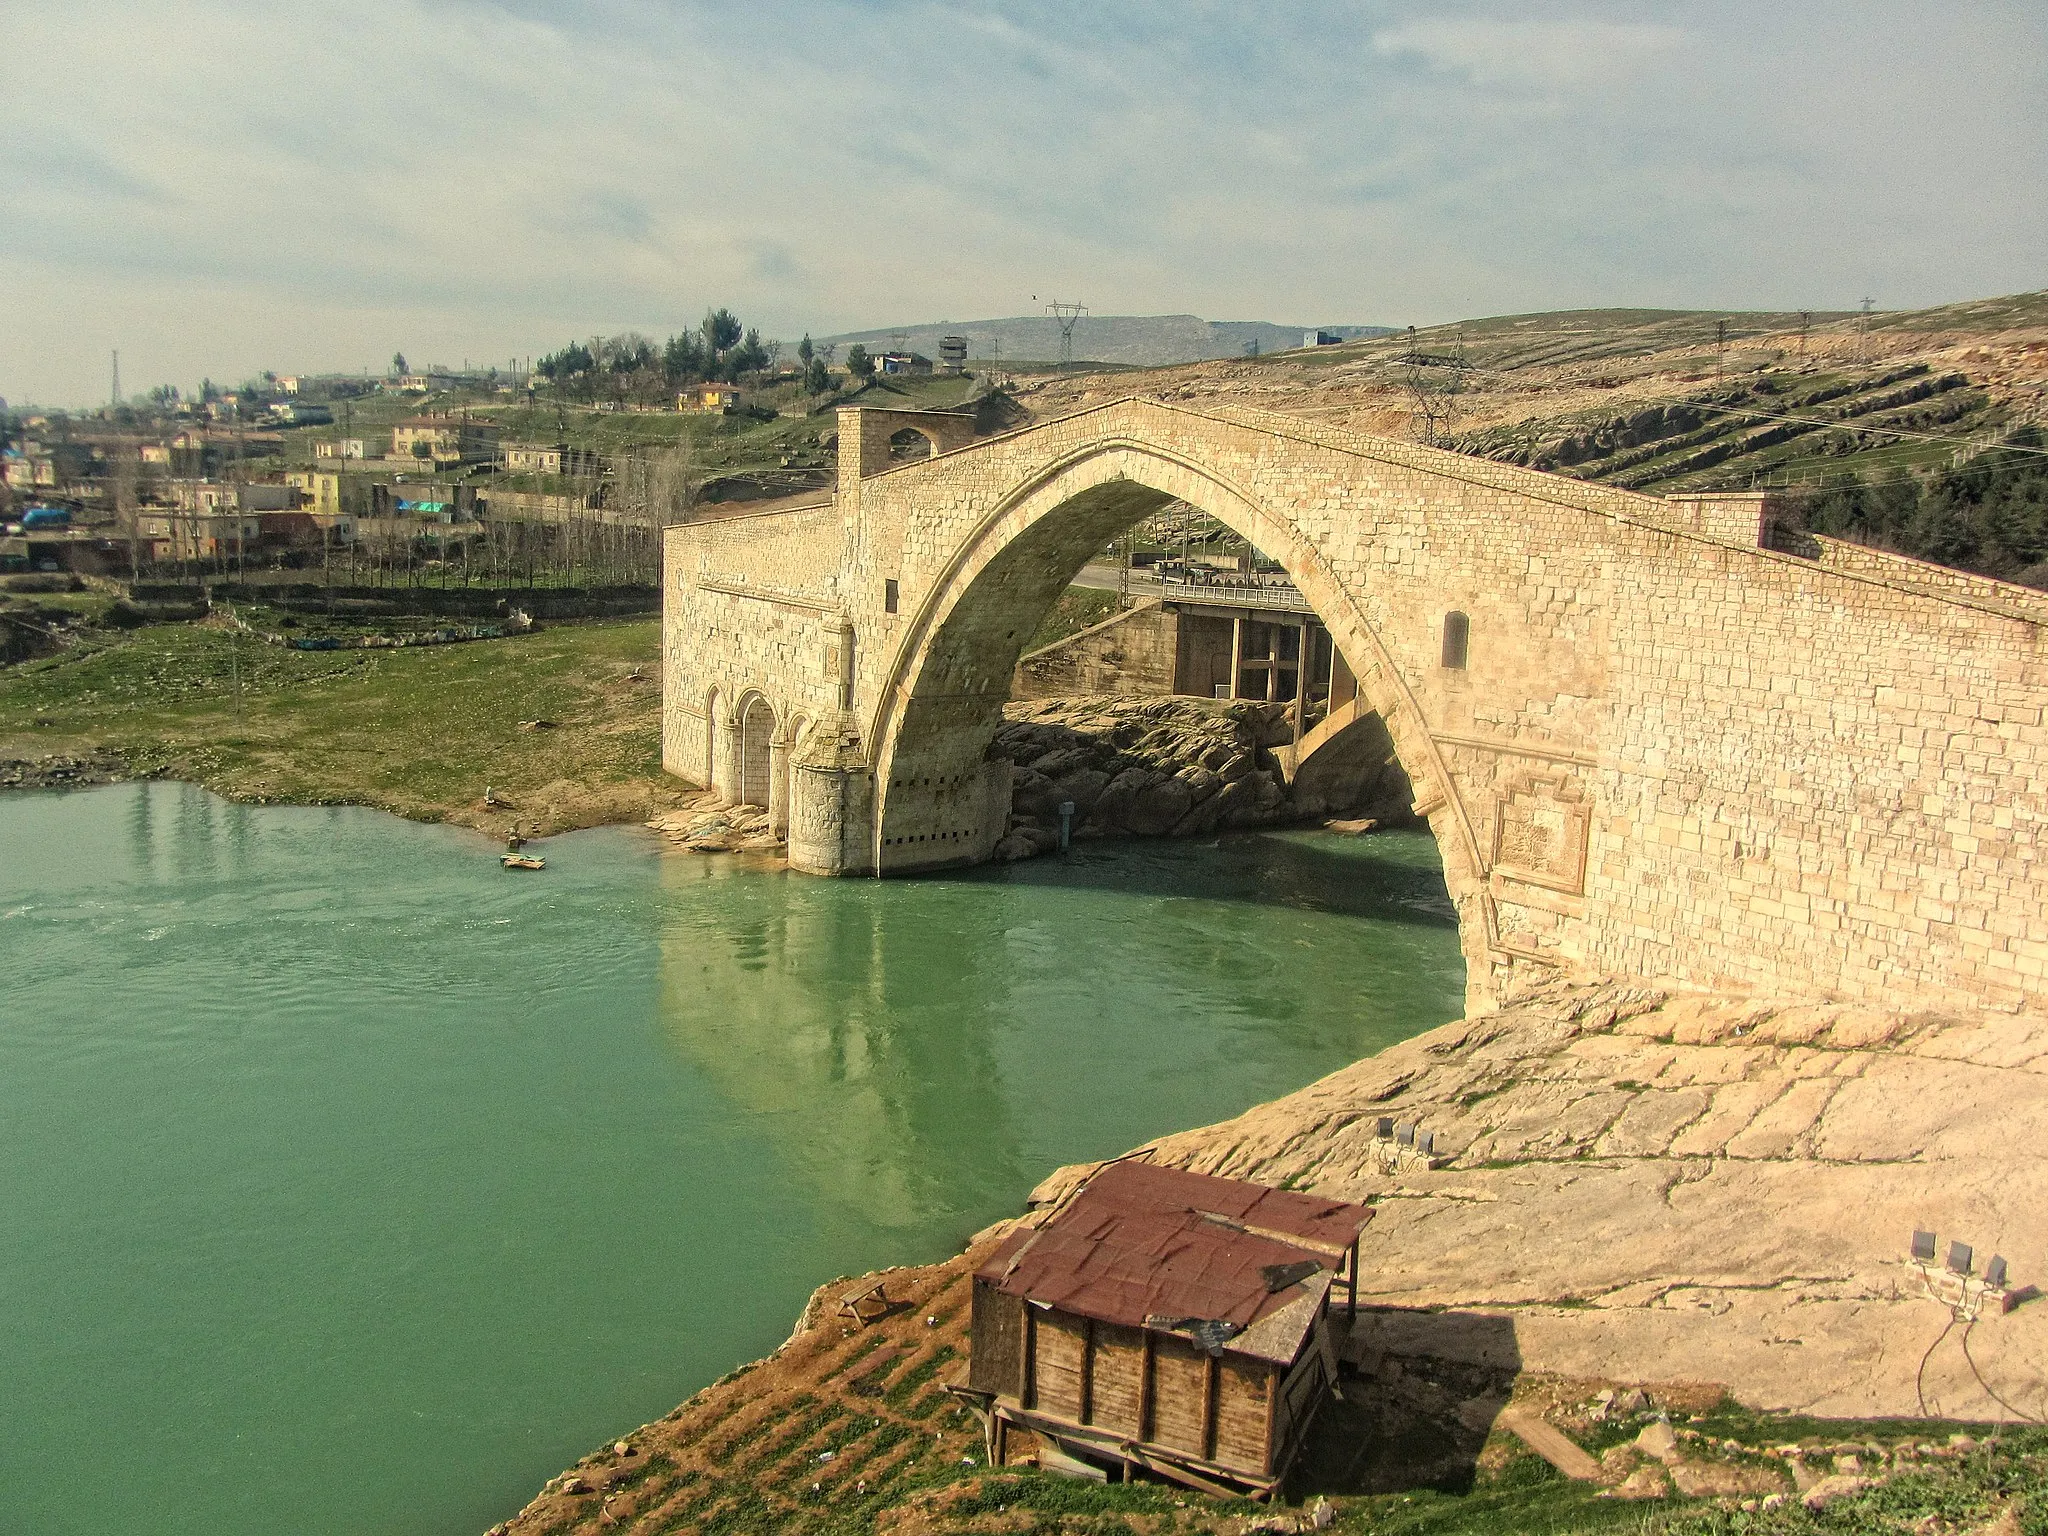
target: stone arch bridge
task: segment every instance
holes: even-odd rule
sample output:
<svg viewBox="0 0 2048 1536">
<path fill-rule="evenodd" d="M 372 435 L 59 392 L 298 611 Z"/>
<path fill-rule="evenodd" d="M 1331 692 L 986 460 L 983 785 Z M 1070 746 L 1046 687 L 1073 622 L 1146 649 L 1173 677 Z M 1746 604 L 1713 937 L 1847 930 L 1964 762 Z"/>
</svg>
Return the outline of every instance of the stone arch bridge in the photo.
<svg viewBox="0 0 2048 1536">
<path fill-rule="evenodd" d="M 2013 1006 L 2048 989 L 2048 878 L 2040 838 L 2048 813 L 2048 595 L 1824 539 L 1775 537 L 1763 494 L 1661 499 L 1256 411 L 1128 399 L 978 442 L 962 416 L 842 409 L 838 489 L 815 502 L 668 529 L 665 554 L 663 762 L 669 772 L 772 810 L 797 868 L 835 874 L 906 873 L 983 860 L 1007 826 L 1010 766 L 987 755 L 1020 650 L 1080 567 L 1124 528 L 1175 499 L 1213 515 L 1285 567 L 1356 677 L 1358 705 L 1382 718 L 1437 843 L 1460 921 L 1474 1007 L 1536 973 L 1595 970 L 1691 985 Z M 889 447 L 912 430 L 931 443 L 932 457 L 897 465 Z"/>
</svg>

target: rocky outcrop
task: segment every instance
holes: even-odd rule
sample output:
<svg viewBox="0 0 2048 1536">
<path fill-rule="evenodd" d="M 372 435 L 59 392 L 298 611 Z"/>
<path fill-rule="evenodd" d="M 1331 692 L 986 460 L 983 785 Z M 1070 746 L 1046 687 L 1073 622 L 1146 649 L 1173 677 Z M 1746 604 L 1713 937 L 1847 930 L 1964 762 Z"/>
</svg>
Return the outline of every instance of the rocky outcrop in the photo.
<svg viewBox="0 0 2048 1536">
<path fill-rule="evenodd" d="M 79 756 L 53 754 L 24 759 L 0 759 L 0 788 L 45 788 L 76 787 L 117 783 L 131 778 L 153 776 L 146 772 L 139 773 L 122 757 L 114 753 L 98 752 Z"/>
<path fill-rule="evenodd" d="M 994 851 L 1001 860 L 1026 857 L 1058 847 L 1061 804 L 1072 803 L 1074 837 L 1190 836 L 1342 813 L 1382 822 L 1409 816 L 1408 784 L 1387 746 L 1341 806 L 1292 796 L 1273 749 L 1294 739 L 1285 706 L 1169 697 L 1106 696 L 1011 704 L 989 752 L 1014 766 L 1011 826 Z"/>
<path fill-rule="evenodd" d="M 1633 985 L 1550 985 L 1491 1014 L 1438 1028 L 1226 1123 L 1161 1139 L 1143 1152 L 1155 1161 L 1375 1204 L 1362 1258 L 1360 1350 L 1475 1355 L 1474 1362 L 1570 1377 L 1720 1383 L 1752 1407 L 1845 1417 L 1928 1416 L 1991 1420 L 2048 1417 L 2048 1301 L 2029 1289 L 2048 1282 L 2048 1016 L 1900 1013 L 1867 1007 L 1678 995 Z M 2014 1293 L 1999 1298 L 1908 1261 L 1915 1228 L 1972 1245 L 1978 1275 L 1994 1252 L 2008 1257 Z M 1067 1169 L 1033 1196 L 1043 1202 L 1085 1170 Z"/>
<path fill-rule="evenodd" d="M 771 830 L 769 813 L 760 807 L 724 805 L 707 792 L 686 805 L 648 821 L 648 826 L 685 850 L 700 853 L 751 852 L 780 852 L 785 842 Z"/>
</svg>

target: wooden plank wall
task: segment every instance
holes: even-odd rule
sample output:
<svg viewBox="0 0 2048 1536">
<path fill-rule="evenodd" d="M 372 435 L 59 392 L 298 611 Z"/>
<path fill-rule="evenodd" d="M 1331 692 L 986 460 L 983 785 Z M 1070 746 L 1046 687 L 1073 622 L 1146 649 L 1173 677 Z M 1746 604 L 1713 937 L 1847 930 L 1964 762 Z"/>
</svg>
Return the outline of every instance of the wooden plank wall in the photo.
<svg viewBox="0 0 2048 1536">
<path fill-rule="evenodd" d="M 1207 1458 L 1206 1412 L 1209 1357 L 1190 1342 L 1173 1335 L 1155 1334 L 1151 1440 L 1158 1445 L 1196 1457 Z"/>
<path fill-rule="evenodd" d="M 1284 1436 L 1275 1426 L 1297 1420 L 1303 1394 L 1320 1386 L 1321 1364 L 1311 1351 L 1289 1377 L 1284 1392 L 1278 1370 L 1262 1362 L 1210 1355 L 1178 1336 L 1097 1322 L 1052 1309 L 1027 1305 L 1000 1293 L 976 1288 L 974 1382 L 976 1386 L 1013 1396 L 1010 1371 L 1029 1371 L 1029 1394 L 1017 1393 L 1025 1406 L 1074 1424 L 1095 1427 L 1258 1477 L 1270 1474 Z M 983 1327 L 993 1343 L 984 1366 Z"/>
<path fill-rule="evenodd" d="M 1086 1320 L 1051 1309 L 1034 1309 L 1035 1404 L 1039 1410 L 1075 1423 L 1084 1422 L 1089 1324 Z"/>
<path fill-rule="evenodd" d="M 1217 1418 L 1211 1459 L 1222 1466 L 1262 1475 L 1269 1467 L 1268 1433 L 1269 1401 L 1275 1371 L 1262 1362 L 1225 1356 L 1221 1362 L 1217 1393 Z"/>
<path fill-rule="evenodd" d="M 1025 1388 L 1024 1367 L 1025 1302 L 1020 1298 L 1007 1295 L 985 1282 L 975 1281 L 972 1292 L 970 1382 L 971 1387 L 1019 1400 Z"/>
<path fill-rule="evenodd" d="M 1095 1326 L 1090 1423 L 1135 1440 L 1145 1438 L 1143 1425 L 1145 1353 L 1143 1329 L 1098 1322 Z"/>
</svg>

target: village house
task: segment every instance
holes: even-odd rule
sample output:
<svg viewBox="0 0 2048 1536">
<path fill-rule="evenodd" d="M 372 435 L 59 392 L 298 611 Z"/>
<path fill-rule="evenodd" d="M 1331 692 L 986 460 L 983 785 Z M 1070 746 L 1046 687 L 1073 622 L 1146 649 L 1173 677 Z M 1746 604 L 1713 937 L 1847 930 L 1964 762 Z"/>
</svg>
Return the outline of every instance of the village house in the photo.
<svg viewBox="0 0 2048 1536">
<path fill-rule="evenodd" d="M 423 415 L 404 419 L 393 426 L 391 457 L 401 459 L 426 460 L 437 464 L 488 463 L 495 459 L 500 428 L 471 420 L 467 416 Z"/>
<path fill-rule="evenodd" d="M 1033 1453 L 1041 1466 L 1103 1474 L 1144 1469 L 1206 1491 L 1270 1494 L 1284 1478 L 1322 1401 L 1336 1387 L 1337 1361 L 1328 1318 L 1333 1290 L 1341 1281 L 1347 1314 L 1356 1310 L 1357 1243 L 1372 1214 L 1367 1207 L 1136 1162 L 1107 1163 L 1051 1212 L 1021 1222 L 977 1270 L 973 1280 L 971 1361 L 966 1382 L 954 1387 L 983 1416 L 997 1466 Z"/>
<path fill-rule="evenodd" d="M 738 410 L 741 404 L 741 392 L 736 385 L 712 382 L 698 385 L 679 393 L 677 403 L 678 411 L 715 414 L 730 414 Z"/>
<path fill-rule="evenodd" d="M 563 443 L 542 443 L 516 442 L 503 445 L 501 464 L 507 473 L 559 476 L 588 476 L 602 474 L 602 458 L 595 452 Z"/>
<path fill-rule="evenodd" d="M 31 440 L 23 443 L 19 451 L 9 450 L 4 463 L 5 483 L 14 490 L 51 489 L 72 484 L 93 475 L 101 466 L 93 449 L 87 444 L 74 442 L 44 443 Z"/>
<path fill-rule="evenodd" d="M 459 376 L 437 372 L 408 373 L 386 381 L 384 388 L 401 393 L 423 394 L 453 390 L 464 382 Z"/>
<path fill-rule="evenodd" d="M 917 376 L 929 376 L 935 371 L 931 359 L 912 352 L 890 352 L 880 353 L 874 360 L 878 373 L 888 375 Z"/>
<path fill-rule="evenodd" d="M 298 490 L 300 507 L 316 514 L 336 517 L 342 513 L 342 475 L 336 470 L 292 470 L 284 473 L 284 486 Z"/>
<path fill-rule="evenodd" d="M 343 460 L 363 460 L 366 456 L 366 444 L 363 438 L 341 438 L 337 439 L 324 439 L 314 444 L 315 458 Z"/>
</svg>

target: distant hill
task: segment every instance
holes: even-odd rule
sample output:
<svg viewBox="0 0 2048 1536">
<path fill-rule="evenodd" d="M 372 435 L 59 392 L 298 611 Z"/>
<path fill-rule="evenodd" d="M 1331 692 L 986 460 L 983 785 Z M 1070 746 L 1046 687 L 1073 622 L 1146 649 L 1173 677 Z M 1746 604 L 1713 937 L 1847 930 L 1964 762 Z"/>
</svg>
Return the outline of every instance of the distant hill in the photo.
<svg viewBox="0 0 2048 1536">
<path fill-rule="evenodd" d="M 1302 347 L 1305 333 L 1318 327 L 1245 321 L 1211 321 L 1187 314 L 1162 316 L 1084 316 L 1075 324 L 1072 356 L 1078 360 L 1146 366 L 1156 366 L 1245 356 L 1255 341 L 1260 355 Z M 1060 357 L 1060 328 L 1052 317 L 1042 315 L 968 321 L 946 321 L 846 333 L 821 339 L 844 347 L 857 342 L 872 351 L 901 347 L 936 359 L 941 337 L 956 334 L 968 338 L 971 360 L 1048 361 Z M 1390 334 L 1392 327 L 1326 324 L 1319 328 L 1351 340 Z"/>
</svg>

